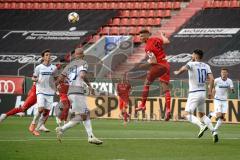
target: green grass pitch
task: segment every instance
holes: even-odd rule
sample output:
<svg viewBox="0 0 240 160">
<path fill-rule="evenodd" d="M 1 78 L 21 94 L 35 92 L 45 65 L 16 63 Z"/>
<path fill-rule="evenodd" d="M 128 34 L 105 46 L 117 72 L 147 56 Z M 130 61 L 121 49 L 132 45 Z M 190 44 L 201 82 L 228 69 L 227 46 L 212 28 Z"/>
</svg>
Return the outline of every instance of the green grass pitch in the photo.
<svg viewBox="0 0 240 160">
<path fill-rule="evenodd" d="M 207 131 L 201 139 L 196 138 L 198 131 L 197 127 L 187 122 L 175 122 L 153 121 L 132 121 L 125 128 L 120 120 L 104 120 L 100 119 L 92 120 L 95 135 L 104 141 L 103 145 L 98 146 L 88 143 L 86 134 L 82 124 L 67 131 L 64 136 L 62 143 L 59 143 L 56 139 L 55 129 L 56 125 L 53 117 L 49 119 L 46 126 L 51 129 L 51 133 L 42 133 L 40 137 L 35 137 L 29 133 L 27 129 L 31 119 L 30 117 L 26 117 L 22 118 L 18 117 L 11 117 L 0 124 L 0 160 L 211 160 L 235 160 L 240 159 L 240 124 L 224 124 L 219 131 L 220 142 L 216 144 L 213 143 L 210 131 Z"/>
</svg>

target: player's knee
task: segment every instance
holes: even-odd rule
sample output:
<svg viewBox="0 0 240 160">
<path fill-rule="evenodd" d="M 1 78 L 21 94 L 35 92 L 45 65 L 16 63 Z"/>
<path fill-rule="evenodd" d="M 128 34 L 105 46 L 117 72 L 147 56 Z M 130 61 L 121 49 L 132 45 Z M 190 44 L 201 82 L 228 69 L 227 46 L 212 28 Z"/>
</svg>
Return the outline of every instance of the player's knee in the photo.
<svg viewBox="0 0 240 160">
<path fill-rule="evenodd" d="M 224 119 L 224 117 L 222 113 L 217 113 L 216 116 L 216 120 L 220 119 Z"/>
<path fill-rule="evenodd" d="M 81 117 L 83 121 L 87 120 L 87 116 L 88 118 L 87 114 L 81 114 Z"/>
</svg>

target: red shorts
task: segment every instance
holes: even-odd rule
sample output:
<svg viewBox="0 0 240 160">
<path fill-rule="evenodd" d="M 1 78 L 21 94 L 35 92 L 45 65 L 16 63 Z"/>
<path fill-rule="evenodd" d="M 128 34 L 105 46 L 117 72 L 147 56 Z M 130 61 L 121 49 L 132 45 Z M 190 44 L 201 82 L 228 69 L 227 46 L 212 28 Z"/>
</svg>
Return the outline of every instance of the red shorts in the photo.
<svg viewBox="0 0 240 160">
<path fill-rule="evenodd" d="M 169 83 L 170 79 L 170 66 L 168 62 L 163 61 L 162 63 L 157 64 L 153 64 L 150 69 L 147 75 L 147 79 L 149 82 L 153 82 L 156 78 L 160 78 L 158 79 L 162 82 Z"/>
<path fill-rule="evenodd" d="M 122 99 L 124 98 L 119 97 L 119 107 L 121 111 L 123 108 L 127 108 L 128 102 L 129 101 L 125 99 L 127 98 Z"/>
</svg>

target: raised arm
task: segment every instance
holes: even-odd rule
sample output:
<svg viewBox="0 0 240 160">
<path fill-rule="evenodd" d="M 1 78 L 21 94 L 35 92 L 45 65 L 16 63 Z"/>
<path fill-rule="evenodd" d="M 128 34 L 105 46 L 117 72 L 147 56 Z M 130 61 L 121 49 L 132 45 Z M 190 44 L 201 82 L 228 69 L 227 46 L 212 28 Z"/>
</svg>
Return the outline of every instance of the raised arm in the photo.
<svg viewBox="0 0 240 160">
<path fill-rule="evenodd" d="M 175 75 L 179 75 L 185 72 L 186 71 L 188 71 L 188 69 L 186 65 L 184 66 L 182 66 L 179 70 L 175 71 L 174 72 Z"/>
</svg>

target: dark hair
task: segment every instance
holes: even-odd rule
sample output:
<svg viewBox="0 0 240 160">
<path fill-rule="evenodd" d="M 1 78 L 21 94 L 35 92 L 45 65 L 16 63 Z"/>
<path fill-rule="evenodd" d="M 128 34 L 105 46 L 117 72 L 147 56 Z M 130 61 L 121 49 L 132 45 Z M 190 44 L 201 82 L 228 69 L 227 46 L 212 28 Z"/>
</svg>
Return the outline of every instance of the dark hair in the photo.
<svg viewBox="0 0 240 160">
<path fill-rule="evenodd" d="M 199 49 L 195 49 L 193 52 L 198 55 L 200 59 L 202 59 L 204 54 L 204 52 L 203 51 Z"/>
<path fill-rule="evenodd" d="M 41 53 L 41 55 L 43 58 L 46 52 L 50 52 L 50 49 L 45 49 L 47 50 L 43 50 Z"/>
<path fill-rule="evenodd" d="M 224 70 L 228 72 L 228 69 L 223 67 L 222 69 L 221 67 L 221 71 Z"/>
<path fill-rule="evenodd" d="M 141 34 L 151 34 L 151 32 L 149 30 L 145 29 L 142 30 L 138 33 Z"/>
</svg>

